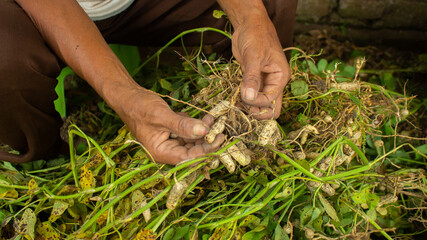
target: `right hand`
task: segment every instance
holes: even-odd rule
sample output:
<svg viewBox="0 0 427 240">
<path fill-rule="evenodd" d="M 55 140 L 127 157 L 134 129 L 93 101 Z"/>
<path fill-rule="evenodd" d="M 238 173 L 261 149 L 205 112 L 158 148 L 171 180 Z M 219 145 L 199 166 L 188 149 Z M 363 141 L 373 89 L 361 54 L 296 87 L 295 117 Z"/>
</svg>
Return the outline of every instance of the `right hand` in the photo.
<svg viewBox="0 0 427 240">
<path fill-rule="evenodd" d="M 208 153 L 216 151 L 221 145 L 225 138 L 223 134 L 218 135 L 212 144 L 204 143 L 203 137 L 208 133 L 210 123 L 199 120 L 173 112 L 165 101 L 156 94 L 141 87 L 121 91 L 123 95 L 116 97 L 120 104 L 115 103 L 115 110 L 128 127 L 132 133 L 144 146 L 158 163 L 171 164 L 175 165 L 182 161 L 195 158 L 200 157 Z M 170 138 L 172 133 L 178 136 L 178 138 Z"/>
</svg>

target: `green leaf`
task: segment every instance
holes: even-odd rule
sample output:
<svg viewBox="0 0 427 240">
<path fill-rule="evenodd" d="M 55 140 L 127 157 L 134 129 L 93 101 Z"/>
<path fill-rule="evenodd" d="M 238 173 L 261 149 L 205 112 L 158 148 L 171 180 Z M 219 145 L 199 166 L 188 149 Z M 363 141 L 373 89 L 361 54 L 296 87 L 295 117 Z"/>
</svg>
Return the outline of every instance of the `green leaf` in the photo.
<svg viewBox="0 0 427 240">
<path fill-rule="evenodd" d="M 11 215 L 11 213 L 3 209 L 0 209 L 0 222 L 1 222 L 3 223 L 6 217 L 9 217 L 7 216 Z"/>
<path fill-rule="evenodd" d="M 301 159 L 303 160 L 298 160 L 294 161 L 296 162 L 300 165 L 305 169 L 309 171 L 310 169 L 310 163 L 305 159 Z"/>
<path fill-rule="evenodd" d="M 273 240 L 289 240 L 289 236 L 287 234 L 279 224 L 277 224 L 275 230 L 273 237 Z"/>
<path fill-rule="evenodd" d="M 264 237 L 264 236 L 269 232 L 264 230 L 264 231 L 259 232 L 251 231 L 246 233 L 242 236 L 242 240 L 258 240 Z"/>
<path fill-rule="evenodd" d="M 343 215 L 339 222 L 339 226 L 342 226 L 343 227 L 348 225 L 352 223 L 354 219 L 354 215 L 352 213 L 348 213 Z"/>
<path fill-rule="evenodd" d="M 267 176 L 266 176 L 264 172 L 262 172 L 256 176 L 255 175 L 255 179 L 257 180 L 257 182 L 264 186 L 266 186 L 269 181 Z"/>
<path fill-rule="evenodd" d="M 367 55 L 362 51 L 360 50 L 354 50 L 351 54 L 351 58 L 363 57 Z"/>
<path fill-rule="evenodd" d="M 171 92 L 174 91 L 174 90 L 171 83 L 170 82 L 166 80 L 161 78 L 160 80 L 159 78 L 159 82 L 162 88 Z"/>
<path fill-rule="evenodd" d="M 260 224 L 261 220 L 257 217 L 253 215 L 248 215 L 239 225 L 239 227 L 248 227 L 253 228 L 251 227 L 256 226 Z"/>
<path fill-rule="evenodd" d="M 262 222 L 253 229 L 254 232 L 260 232 L 264 230 L 265 230 L 268 225 L 269 221 L 269 218 L 267 217 L 265 218 L 264 218 Z"/>
<path fill-rule="evenodd" d="M 337 59 L 336 59 L 332 61 L 331 61 L 326 68 L 326 72 L 327 71 L 333 72 L 335 70 L 335 66 L 336 66 L 338 71 L 342 71 L 345 67 L 345 65 L 341 60 Z"/>
<path fill-rule="evenodd" d="M 223 16 L 226 16 L 226 13 L 220 10 L 214 10 L 213 12 L 213 16 L 214 18 L 219 19 Z"/>
<path fill-rule="evenodd" d="M 321 215 L 323 211 L 319 208 L 317 208 L 317 207 L 313 209 L 310 221 L 309 220 L 309 224 L 308 222 L 307 225 L 312 224 L 313 221 Z"/>
<path fill-rule="evenodd" d="M 350 100 L 354 102 L 357 106 L 361 106 L 361 102 L 360 101 L 354 94 L 350 94 L 349 96 Z"/>
<path fill-rule="evenodd" d="M 385 72 L 381 77 L 382 82 L 388 90 L 394 91 L 396 87 L 396 80 L 391 72 Z"/>
<path fill-rule="evenodd" d="M 198 231 L 192 224 L 188 232 L 186 237 L 184 238 L 186 239 L 193 240 L 197 240 L 198 238 Z"/>
<path fill-rule="evenodd" d="M 297 80 L 291 83 L 291 91 L 293 95 L 297 97 L 300 96 L 305 95 L 308 91 L 308 86 L 306 82 L 302 80 Z M 302 96 L 304 97 L 300 97 L 297 99 L 303 100 L 308 98 L 308 96 Z"/>
<path fill-rule="evenodd" d="M 427 144 L 426 144 L 416 147 L 417 150 L 423 154 L 427 154 Z M 423 158 L 422 155 L 421 155 L 417 153 L 415 153 L 415 159 L 418 160 L 422 159 Z"/>
<path fill-rule="evenodd" d="M 375 221 L 377 218 L 376 210 L 374 209 L 370 209 L 367 211 L 367 215 L 371 220 Z"/>
<path fill-rule="evenodd" d="M 310 120 L 309 119 L 307 116 L 302 113 L 299 113 L 297 116 L 297 121 L 301 123 L 303 126 L 308 124 Z"/>
<path fill-rule="evenodd" d="M 304 226 L 310 221 L 313 211 L 313 207 L 310 205 L 306 205 L 302 210 L 300 217 L 300 221 L 302 226 Z"/>
<path fill-rule="evenodd" d="M 321 216 L 317 217 L 317 218 L 313 220 L 312 225 L 315 229 L 317 231 L 322 231 L 323 218 L 324 217 Z"/>
<path fill-rule="evenodd" d="M 316 74 L 316 75 L 319 74 L 319 71 L 314 62 L 310 60 L 308 60 L 307 63 L 311 73 Z"/>
<path fill-rule="evenodd" d="M 213 52 L 215 53 L 211 53 L 213 54 L 209 55 L 208 60 L 211 61 L 215 61 L 217 58 L 217 53 Z"/>
<path fill-rule="evenodd" d="M 345 66 L 341 71 L 337 73 L 337 79 L 336 77 L 337 82 L 344 82 L 349 81 L 353 79 L 356 72 L 356 69 L 352 66 Z"/>
<path fill-rule="evenodd" d="M 366 203 L 366 197 L 367 193 L 366 190 L 368 189 L 364 189 L 362 190 L 352 194 L 351 197 L 355 204 L 359 204 Z"/>
<path fill-rule="evenodd" d="M 55 101 L 54 99 L 55 110 L 60 114 L 61 118 L 65 118 L 66 116 L 66 104 L 64 88 L 64 82 L 65 78 L 69 75 L 74 75 L 74 72 L 68 67 L 64 68 L 63 68 L 60 74 L 57 78 L 58 82 L 57 86 L 55 88 L 56 94 L 57 92 L 58 97 Z"/>
<path fill-rule="evenodd" d="M 335 210 L 331 204 L 329 202 L 322 194 L 318 194 L 320 201 L 325 209 L 326 212 L 333 220 L 338 222 L 339 220 L 339 218 Z"/>
<path fill-rule="evenodd" d="M 378 204 L 380 199 L 377 195 L 373 193 L 369 193 L 366 200 L 367 200 L 367 203 L 370 209 L 374 209 L 376 208 Z"/>
<path fill-rule="evenodd" d="M 53 223 L 54 222 L 62 215 L 69 206 L 69 204 L 65 202 L 58 200 L 57 199 L 54 203 L 51 213 L 50 218 L 49 216 L 49 221 Z"/>
<path fill-rule="evenodd" d="M 190 95 L 190 92 L 188 83 L 187 83 L 183 85 L 181 90 L 182 92 L 182 98 L 184 99 L 188 99 Z"/>
<path fill-rule="evenodd" d="M 328 63 L 326 59 L 322 59 L 318 62 L 317 66 L 318 70 L 318 72 L 322 73 L 321 72 L 325 71 L 326 68 Z"/>
<path fill-rule="evenodd" d="M 389 158 L 392 159 L 396 159 L 403 158 L 410 159 L 410 154 L 406 152 L 403 150 L 400 149 L 398 150 L 392 154 L 389 155 Z"/>
<path fill-rule="evenodd" d="M 187 226 L 177 228 L 175 233 L 172 239 L 174 240 L 178 240 L 183 239 L 183 238 L 189 231 L 190 225 L 185 225 Z"/>
<path fill-rule="evenodd" d="M 26 239 L 34 239 L 35 235 L 35 226 L 37 219 L 35 213 L 29 208 L 27 208 L 24 212 L 21 219 L 18 224 L 15 232 L 19 232 L 21 236 L 22 236 Z"/>
<path fill-rule="evenodd" d="M 206 76 L 207 74 L 202 63 L 201 62 L 200 55 L 198 55 L 196 59 L 196 60 L 198 71 L 199 74 L 204 75 Z"/>
<path fill-rule="evenodd" d="M 133 46 L 117 44 L 111 44 L 110 47 L 114 53 L 115 53 L 122 63 L 123 65 L 130 74 L 133 74 L 133 71 L 138 68 L 141 62 L 139 52 L 137 47 Z"/>
<path fill-rule="evenodd" d="M 165 240 L 171 240 L 173 237 L 175 233 L 175 229 L 173 228 L 169 228 L 164 235 L 162 239 Z"/>
<path fill-rule="evenodd" d="M 196 83 L 197 87 L 201 89 L 207 87 L 209 85 L 209 81 L 203 77 L 199 77 L 196 79 Z"/>
<path fill-rule="evenodd" d="M 427 144 L 426 144 L 416 147 L 417 150 L 423 154 L 427 154 Z"/>
</svg>

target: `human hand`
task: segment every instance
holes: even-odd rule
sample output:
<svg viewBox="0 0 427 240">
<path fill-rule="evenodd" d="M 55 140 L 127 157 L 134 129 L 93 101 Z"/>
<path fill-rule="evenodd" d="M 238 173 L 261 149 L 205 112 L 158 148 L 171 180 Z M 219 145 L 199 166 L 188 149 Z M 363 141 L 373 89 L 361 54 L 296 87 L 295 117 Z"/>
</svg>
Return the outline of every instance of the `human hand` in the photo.
<svg viewBox="0 0 427 240">
<path fill-rule="evenodd" d="M 158 163 L 171 164 L 175 165 L 182 161 L 199 157 L 217 150 L 225 139 L 222 133 L 216 137 L 213 143 L 209 144 L 204 142 L 203 138 L 209 130 L 209 123 L 186 116 L 183 114 L 177 114 L 170 109 L 166 102 L 154 93 L 140 87 L 118 91 L 126 94 L 121 97 L 116 97 L 120 102 L 115 103 L 115 110 L 126 124 L 132 133 L 144 146 Z M 177 135 L 177 138 L 170 138 L 171 134 Z"/>
<path fill-rule="evenodd" d="M 241 94 L 243 102 L 250 107 L 250 111 L 256 119 L 269 119 L 279 117 L 281 109 L 283 89 L 289 80 L 290 76 L 290 70 L 289 65 L 283 51 L 275 29 L 268 16 L 254 16 L 241 23 L 235 30 L 232 39 L 232 46 L 233 54 L 241 65 L 243 73 L 243 77 L 241 89 Z"/>
</svg>

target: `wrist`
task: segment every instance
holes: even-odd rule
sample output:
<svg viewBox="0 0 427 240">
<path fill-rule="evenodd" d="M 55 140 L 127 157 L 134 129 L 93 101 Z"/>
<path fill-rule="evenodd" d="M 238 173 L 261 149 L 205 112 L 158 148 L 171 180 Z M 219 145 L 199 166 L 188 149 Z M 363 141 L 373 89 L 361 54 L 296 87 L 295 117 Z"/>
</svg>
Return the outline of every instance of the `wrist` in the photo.
<svg viewBox="0 0 427 240">
<path fill-rule="evenodd" d="M 139 85 L 128 75 L 120 76 L 116 78 L 108 80 L 103 83 L 102 90 L 99 92 L 101 96 L 111 108 L 113 108 L 120 116 L 123 110 L 122 110 L 125 105 L 129 104 L 128 100 L 129 101 L 132 97 L 136 91 L 140 91 L 141 89 L 146 90 Z"/>
<path fill-rule="evenodd" d="M 262 1 L 263 0 L 246 0 L 248 1 L 240 0 L 216 0 L 227 15 L 230 20 L 232 25 L 233 25 L 234 29 L 238 29 L 242 24 L 249 22 L 257 22 L 259 21 L 264 22 L 269 20 L 268 14 Z"/>
</svg>

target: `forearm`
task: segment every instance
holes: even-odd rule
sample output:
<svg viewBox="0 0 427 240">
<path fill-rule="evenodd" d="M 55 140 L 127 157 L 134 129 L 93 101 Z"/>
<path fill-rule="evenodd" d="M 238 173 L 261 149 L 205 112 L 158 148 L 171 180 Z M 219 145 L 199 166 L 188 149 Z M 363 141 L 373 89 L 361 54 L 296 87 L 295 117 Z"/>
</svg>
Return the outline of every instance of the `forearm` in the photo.
<svg viewBox="0 0 427 240">
<path fill-rule="evenodd" d="M 262 0 L 217 0 L 218 3 L 227 15 L 229 18 L 234 28 L 237 29 L 243 23 L 250 21 L 260 21 L 262 22 L 269 21 L 268 15 Z"/>
<path fill-rule="evenodd" d="M 56 54 L 73 69 L 76 73 L 87 81 L 109 104 L 115 101 L 111 99 L 112 97 L 112 90 L 115 86 L 130 87 L 135 87 L 136 84 L 129 75 L 121 63 L 106 43 L 96 26 L 78 4 L 75 0 L 15 0 L 26 12 L 40 32 L 43 37 Z"/>
</svg>

